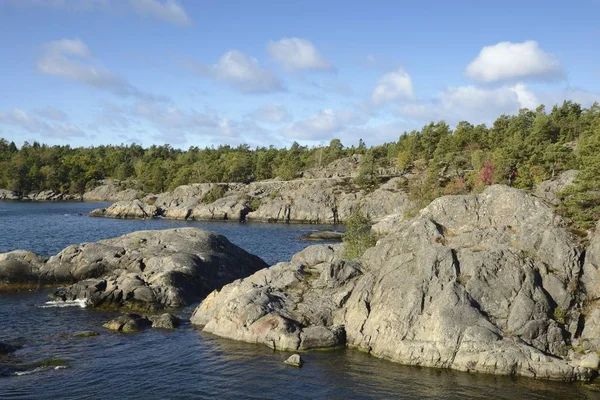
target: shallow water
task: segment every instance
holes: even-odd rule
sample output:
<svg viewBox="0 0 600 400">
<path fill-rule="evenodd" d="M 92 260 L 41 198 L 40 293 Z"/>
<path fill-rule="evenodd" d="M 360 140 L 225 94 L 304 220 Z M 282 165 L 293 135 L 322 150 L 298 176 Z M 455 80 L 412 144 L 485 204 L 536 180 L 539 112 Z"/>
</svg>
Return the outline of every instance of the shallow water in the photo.
<svg viewBox="0 0 600 400">
<path fill-rule="evenodd" d="M 352 350 L 309 352 L 304 355 L 306 363 L 300 370 L 281 363 L 290 354 L 273 351 L 263 346 L 234 342 L 203 333 L 187 324 L 173 332 L 156 330 L 130 335 L 111 333 L 100 326 L 117 314 L 74 306 L 58 307 L 46 303 L 48 290 L 27 293 L 0 294 L 0 340 L 24 345 L 13 356 L 0 358 L 0 376 L 0 394 L 0 399 L 88 399 L 111 398 L 136 399 L 213 399 L 278 399 L 285 398 L 308 399 L 393 399 L 474 399 L 487 398 L 510 399 L 547 399 L 551 398 L 592 399 L 600 398 L 596 385 L 564 384 L 526 379 L 461 373 L 452 371 L 402 366 Z M 320 227 L 296 225 L 179 222 L 163 220 L 146 221 L 94 219 L 85 216 L 89 210 L 102 205 L 90 203 L 0 203 L 0 253 L 22 247 L 42 254 L 54 254 L 69 244 L 102 239 L 142 229 L 161 229 L 179 226 L 198 226 L 224 234 L 233 242 L 271 263 L 285 260 L 308 244 L 295 240 L 300 234 Z M 73 337 L 74 331 L 98 331 L 100 336 L 83 338 Z M 179 311 L 180 316 L 189 318 L 194 306 Z"/>
</svg>

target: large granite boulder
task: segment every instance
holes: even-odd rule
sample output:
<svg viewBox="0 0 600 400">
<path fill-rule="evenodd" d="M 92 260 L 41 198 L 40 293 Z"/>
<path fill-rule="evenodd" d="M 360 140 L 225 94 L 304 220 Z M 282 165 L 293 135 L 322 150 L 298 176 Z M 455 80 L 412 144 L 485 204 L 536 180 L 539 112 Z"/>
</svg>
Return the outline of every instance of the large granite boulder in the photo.
<svg viewBox="0 0 600 400">
<path fill-rule="evenodd" d="M 341 246 L 313 246 L 299 253 L 288 263 L 282 263 L 230 284 L 210 294 L 195 311 L 191 322 L 212 333 L 234 339 L 265 344 L 278 349 L 294 350 L 347 344 L 380 357 L 405 364 L 499 374 L 510 374 L 567 381 L 589 379 L 594 371 L 571 357 L 568 350 L 579 333 L 580 317 L 577 305 L 577 290 L 581 268 L 582 249 L 564 227 L 564 223 L 544 201 L 520 191 L 503 186 L 492 186 L 479 195 L 448 196 L 437 199 L 413 219 L 397 219 L 397 226 L 387 228 L 388 234 L 358 260 L 348 261 L 341 258 Z"/>
<path fill-rule="evenodd" d="M 309 248 L 295 255 L 290 262 L 280 263 L 270 268 L 262 270 L 247 278 L 235 282 L 209 295 L 195 311 L 191 319 L 192 324 L 204 326 L 204 330 L 227 338 L 266 345 L 274 349 L 295 351 L 313 348 L 325 348 L 345 345 L 345 332 L 343 326 L 334 324 L 333 313 L 351 290 L 353 283 L 345 285 L 350 279 L 361 274 L 360 267 L 356 262 L 346 262 L 341 259 L 341 245 L 316 245 Z"/>
<path fill-rule="evenodd" d="M 55 300 L 85 300 L 89 306 L 122 307 L 152 309 L 179 307 L 200 299 L 213 290 L 241 277 L 245 277 L 267 265 L 259 258 L 246 252 L 228 241 L 224 236 L 194 228 L 179 228 L 165 230 L 136 232 L 112 239 L 70 246 L 46 261 L 28 252 L 13 252 L 0 256 L 0 280 L 21 284 L 25 282 L 40 283 L 73 283 L 71 285 L 57 290 L 53 295 Z"/>
</svg>

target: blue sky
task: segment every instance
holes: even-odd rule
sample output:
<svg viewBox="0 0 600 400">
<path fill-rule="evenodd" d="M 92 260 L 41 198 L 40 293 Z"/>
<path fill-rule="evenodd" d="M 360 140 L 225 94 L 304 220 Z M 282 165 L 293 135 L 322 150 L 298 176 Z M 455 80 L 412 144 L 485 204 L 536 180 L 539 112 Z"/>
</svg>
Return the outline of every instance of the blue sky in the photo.
<svg viewBox="0 0 600 400">
<path fill-rule="evenodd" d="M 137 142 L 143 145 L 169 143 L 175 147 L 238 144 L 288 146 L 294 141 L 309 145 L 327 144 L 334 137 L 351 146 L 363 138 L 368 145 L 397 140 L 404 131 L 418 128 L 430 121 L 445 120 L 453 126 L 460 120 L 488 124 L 501 113 L 516 113 L 521 107 L 551 106 L 568 98 L 588 106 L 600 99 L 600 1 L 594 0 L 567 3 L 555 1 L 505 1 L 501 2 L 457 1 L 402 2 L 398 1 L 331 1 L 101 0 L 0 0 L 0 89 L 0 136 L 20 144 L 29 141 L 80 146 Z"/>
</svg>

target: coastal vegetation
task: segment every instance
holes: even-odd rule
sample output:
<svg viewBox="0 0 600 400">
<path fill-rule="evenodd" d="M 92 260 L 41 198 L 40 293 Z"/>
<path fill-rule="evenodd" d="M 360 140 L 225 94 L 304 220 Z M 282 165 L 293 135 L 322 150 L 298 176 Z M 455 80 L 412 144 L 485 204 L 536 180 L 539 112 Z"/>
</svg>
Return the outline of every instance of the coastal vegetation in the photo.
<svg viewBox="0 0 600 400">
<path fill-rule="evenodd" d="M 184 184 L 204 182 L 247 182 L 277 178 L 288 180 L 300 177 L 303 171 L 324 166 L 333 161 L 357 154 L 362 155 L 360 169 L 354 182 L 364 188 L 376 187 L 381 175 L 411 173 L 420 178 L 406 181 L 404 188 L 419 208 L 441 195 L 478 193 L 491 184 L 500 183 L 527 190 L 569 169 L 581 170 L 573 186 L 562 193 L 559 211 L 580 228 L 591 228 L 600 217 L 600 106 L 596 103 L 589 108 L 567 101 L 547 111 L 543 105 L 534 110 L 523 109 L 516 115 L 500 115 L 490 127 L 462 121 L 453 129 L 445 122 L 431 122 L 421 129 L 401 134 L 398 141 L 369 147 L 361 140 L 358 146 L 345 147 L 340 139 L 334 139 L 326 146 L 302 146 L 295 142 L 288 148 L 260 147 L 252 149 L 247 145 L 199 148 L 194 146 L 186 150 L 176 149 L 167 144 L 145 148 L 136 144 L 73 148 L 69 146 L 53 146 L 25 142 L 20 148 L 0 138 L 0 187 L 22 194 L 34 191 L 49 190 L 62 193 L 80 194 L 98 185 L 99 181 L 109 179 L 120 182 L 123 188 L 134 188 L 147 193 L 160 193 Z"/>
</svg>

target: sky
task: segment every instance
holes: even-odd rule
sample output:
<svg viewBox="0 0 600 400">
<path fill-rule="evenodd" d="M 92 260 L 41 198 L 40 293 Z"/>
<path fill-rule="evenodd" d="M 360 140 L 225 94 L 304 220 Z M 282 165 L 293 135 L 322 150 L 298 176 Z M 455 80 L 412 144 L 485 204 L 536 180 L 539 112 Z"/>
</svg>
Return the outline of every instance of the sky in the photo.
<svg viewBox="0 0 600 400">
<path fill-rule="evenodd" d="M 361 1 L 173 0 L 0 0 L 0 137 L 21 145 L 24 141 L 77 146 L 138 143 L 144 146 L 167 143 L 177 148 L 248 144 L 255 146 L 326 145 L 335 137 L 348 147 L 363 139 L 369 146 L 397 140 L 403 132 L 418 129 L 429 122 L 443 120 L 453 126 L 463 120 L 490 125 L 496 117 L 545 104 L 547 109 L 568 99 L 588 107 L 600 98 L 600 0 L 582 0 L 571 2 L 525 0 L 494 2 L 454 0 L 418 2 L 382 0 Z"/>
</svg>

